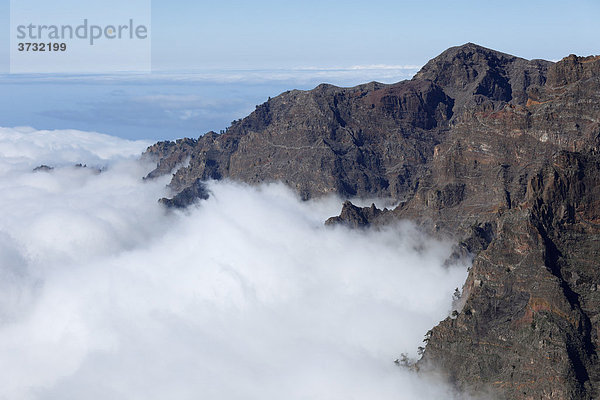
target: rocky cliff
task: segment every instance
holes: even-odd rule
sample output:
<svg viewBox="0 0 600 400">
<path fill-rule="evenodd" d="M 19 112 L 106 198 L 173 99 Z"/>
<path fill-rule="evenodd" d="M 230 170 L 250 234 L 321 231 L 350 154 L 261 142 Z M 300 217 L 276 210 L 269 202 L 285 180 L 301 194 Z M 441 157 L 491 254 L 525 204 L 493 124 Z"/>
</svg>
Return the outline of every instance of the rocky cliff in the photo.
<svg viewBox="0 0 600 400">
<path fill-rule="evenodd" d="M 144 155 L 155 158 L 158 166 L 148 177 L 174 172 L 170 186 L 176 196 L 164 204 L 185 205 L 203 193 L 202 180 L 228 178 L 251 183 L 281 180 L 297 190 L 305 198 L 336 192 L 344 197 L 392 197 L 400 202 L 394 210 L 355 207 L 351 202 L 344 203 L 341 214 L 327 222 L 359 226 L 382 224 L 400 218 L 412 219 L 433 233 L 460 237 L 460 250 L 476 255 L 462 294 L 462 310 L 433 328 L 419 368 L 440 368 L 460 389 L 490 392 L 494 397 L 509 399 L 590 399 L 600 395 L 600 370 L 598 355 L 600 323 L 600 58 L 569 56 L 557 63 L 540 60 L 526 60 L 471 44 L 449 49 L 429 62 L 412 80 L 388 85 L 373 82 L 348 89 L 323 84 L 310 91 L 288 91 L 259 106 L 251 115 L 232 124 L 224 134 L 208 133 L 198 139 L 156 143 Z"/>
</svg>

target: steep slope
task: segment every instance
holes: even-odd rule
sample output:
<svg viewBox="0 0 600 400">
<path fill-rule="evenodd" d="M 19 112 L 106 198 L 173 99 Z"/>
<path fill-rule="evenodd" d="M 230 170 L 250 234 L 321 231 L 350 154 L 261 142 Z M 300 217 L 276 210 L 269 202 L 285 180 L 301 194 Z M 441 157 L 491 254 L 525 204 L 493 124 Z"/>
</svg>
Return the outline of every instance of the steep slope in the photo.
<svg viewBox="0 0 600 400">
<path fill-rule="evenodd" d="M 369 84 L 347 89 L 323 84 L 311 91 L 289 91 L 261 105 L 248 117 L 235 123 L 223 134 L 207 133 L 191 146 L 189 142 L 173 143 L 160 143 L 150 148 L 146 154 L 158 156 L 159 166 L 152 175 L 168 171 L 184 158 L 189 157 L 189 165 L 175 172 L 171 186 L 177 193 L 197 179 L 217 179 L 227 177 L 251 183 L 281 180 L 298 190 L 305 198 L 335 192 L 348 196 L 387 196 L 400 197 L 412 192 L 416 181 L 423 173 L 423 167 L 446 128 L 452 112 L 452 100 L 436 85 L 428 81 L 406 81 L 395 85 Z"/>
<path fill-rule="evenodd" d="M 505 398 L 585 399 L 597 396 L 599 373 L 597 354 L 600 304 L 600 296 L 598 292 L 600 249 L 600 155 L 560 152 L 553 157 L 547 165 L 529 179 L 524 200 L 498 218 L 495 238 L 475 259 L 464 289 L 465 306 L 455 318 L 449 318 L 434 329 L 421 364 L 441 366 L 463 389 L 481 390 L 491 386 Z"/>
<path fill-rule="evenodd" d="M 192 200 L 202 180 L 228 178 L 251 183 L 282 180 L 306 198 L 335 192 L 343 196 L 393 197 L 401 204 L 393 210 L 382 211 L 372 207 L 362 209 L 346 201 L 340 215 L 327 222 L 357 226 L 386 223 L 399 218 L 410 218 L 432 232 L 461 238 L 460 250 L 476 254 L 463 294 L 464 309 L 432 330 L 420 367 L 438 367 L 463 390 L 488 390 L 499 398 L 523 399 L 536 398 L 583 399 L 597 396 L 600 375 L 597 357 L 600 303 L 598 262 L 600 253 L 600 58 L 570 56 L 557 63 L 515 57 L 469 43 L 449 49 L 429 62 L 412 80 L 390 85 L 372 83 L 351 88 L 322 85 L 310 91 L 291 91 L 269 100 L 244 119 L 236 122 L 223 134 L 208 133 L 197 140 L 157 143 L 144 154 L 157 159 L 157 168 L 148 178 L 176 169 L 171 184 L 174 204 L 183 205 Z"/>
</svg>

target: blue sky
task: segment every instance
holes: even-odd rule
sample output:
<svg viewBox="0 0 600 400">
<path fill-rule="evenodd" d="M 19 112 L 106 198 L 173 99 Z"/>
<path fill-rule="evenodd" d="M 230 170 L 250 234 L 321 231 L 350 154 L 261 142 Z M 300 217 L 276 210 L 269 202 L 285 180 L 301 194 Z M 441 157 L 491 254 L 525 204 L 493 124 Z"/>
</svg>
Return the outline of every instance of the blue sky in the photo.
<svg viewBox="0 0 600 400">
<path fill-rule="evenodd" d="M 373 64 L 422 64 L 448 47 L 468 42 L 473 42 L 527 58 L 559 59 L 570 53 L 585 55 L 598 53 L 600 2 L 596 0 L 554 1 L 472 1 L 466 0 L 398 1 L 379 0 L 363 1 L 347 0 L 343 1 L 309 0 L 295 2 L 266 0 L 244 1 L 152 0 L 152 68 L 163 70 L 315 67 L 331 67 Z M 0 23 L 8 29 L 8 0 L 0 0 Z M 1 34 L 0 45 L 7 47 L 6 36 Z M 31 0 L 47 7 L 47 0 Z"/>
<path fill-rule="evenodd" d="M 571 53 L 581 55 L 600 54 L 600 25 L 596 21 L 600 11 L 600 1 L 584 0 L 567 2 L 550 0 L 542 1 L 386 1 L 347 1 L 308 0 L 300 2 L 263 0 L 243 1 L 152 0 L 152 74 L 140 76 L 15 76 L 0 73 L 0 126 L 28 125 L 40 129 L 67 129 L 93 130 L 129 138 L 170 139 L 185 136 L 195 137 L 207 131 L 224 129 L 232 120 L 243 117 L 265 100 L 289 89 L 309 89 L 321 82 L 349 86 L 373 80 L 390 83 L 409 78 L 427 61 L 449 47 L 472 42 L 522 57 L 557 60 Z M 0 0 L 0 35 L 0 72 L 8 72 L 9 0 Z M 38 5 L 40 10 L 50 7 L 47 0 L 13 0 Z M 98 7 L 98 3 L 89 2 L 89 12 Z M 85 2 L 81 2 L 80 9 L 88 10 Z M 78 0 L 54 0 L 58 2 L 73 2 Z"/>
<path fill-rule="evenodd" d="M 304 1 L 225 1 L 216 2 L 198 1 L 153 1 L 153 63 L 155 68 L 195 67 L 200 68 L 234 68 L 359 65 L 366 64 L 422 64 L 448 47 L 468 42 L 473 42 L 527 58 L 559 59 L 571 53 L 585 54 L 598 53 L 600 2 L 596 0 L 580 1 L 451 1 L 445 0 L 423 1 L 353 1 L 308 0 Z"/>
</svg>

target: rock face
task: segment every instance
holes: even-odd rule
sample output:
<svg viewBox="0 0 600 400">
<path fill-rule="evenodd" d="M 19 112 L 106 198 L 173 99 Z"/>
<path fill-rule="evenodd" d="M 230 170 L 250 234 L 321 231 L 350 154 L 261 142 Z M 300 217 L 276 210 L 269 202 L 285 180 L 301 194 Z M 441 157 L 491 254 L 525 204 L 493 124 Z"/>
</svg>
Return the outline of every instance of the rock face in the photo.
<svg viewBox="0 0 600 400">
<path fill-rule="evenodd" d="M 497 220 L 494 239 L 476 257 L 464 288 L 466 302 L 462 311 L 456 318 L 446 320 L 433 330 L 422 364 L 429 362 L 443 368 L 455 382 L 464 389 L 482 390 L 490 386 L 504 398 L 584 399 L 597 397 L 599 373 L 597 354 L 600 304 L 600 295 L 598 291 L 600 250 L 600 155 L 560 152 L 554 156 L 546 166 L 529 178 L 524 201 L 508 210 Z"/>
<path fill-rule="evenodd" d="M 176 170 L 170 186 L 177 194 L 171 201 L 185 206 L 202 180 L 228 178 L 251 183 L 282 180 L 307 198 L 335 192 L 343 196 L 392 197 L 401 203 L 393 210 L 379 210 L 375 207 L 360 208 L 345 202 L 341 215 L 327 221 L 357 227 L 409 217 L 433 233 L 461 237 L 460 248 L 476 255 L 463 291 L 464 309 L 433 329 L 419 368 L 437 367 L 462 390 L 484 391 L 502 399 L 592 399 L 600 395 L 600 367 L 597 354 L 600 337 L 600 58 L 569 56 L 557 63 L 540 60 L 526 60 L 471 44 L 451 48 L 427 63 L 412 80 L 390 85 L 371 83 L 348 89 L 323 84 L 310 91 L 289 91 L 259 106 L 249 117 L 236 122 L 221 135 L 211 132 L 195 140 L 157 143 L 144 154 L 157 159 L 157 168 L 149 178 Z"/>
<path fill-rule="evenodd" d="M 393 85 L 373 83 L 347 89 L 322 84 L 310 92 L 296 91 L 287 92 L 259 106 L 250 116 L 233 124 L 224 134 L 208 133 L 194 142 L 187 140 L 174 143 L 159 143 L 149 148 L 145 155 L 158 157 L 158 167 L 149 177 L 170 171 L 174 166 L 189 159 L 188 165 L 177 170 L 171 183 L 172 189 L 177 193 L 199 179 L 218 179 L 226 177 L 252 183 L 281 180 L 297 190 L 305 198 L 332 193 L 339 193 L 345 196 L 382 196 L 403 198 L 412 195 L 419 179 L 426 171 L 425 165 L 434 148 L 448 128 L 453 102 L 440 87 L 429 81 L 408 81 Z"/>
</svg>

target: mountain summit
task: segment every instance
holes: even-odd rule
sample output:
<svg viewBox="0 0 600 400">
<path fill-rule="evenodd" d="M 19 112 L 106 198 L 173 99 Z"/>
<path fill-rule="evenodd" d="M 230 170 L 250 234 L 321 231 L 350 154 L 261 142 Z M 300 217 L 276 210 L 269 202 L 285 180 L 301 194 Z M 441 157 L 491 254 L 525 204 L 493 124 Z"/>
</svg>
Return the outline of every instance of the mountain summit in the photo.
<svg viewBox="0 0 600 400">
<path fill-rule="evenodd" d="M 479 96 L 498 101 L 502 101 L 517 105 L 527 102 L 527 88 L 533 85 L 543 85 L 548 69 L 553 63 L 542 60 L 528 60 L 492 50 L 470 43 L 460 46 L 454 47 L 445 51 L 437 57 L 429 61 L 415 76 L 412 80 L 430 80 L 443 87 L 445 91 L 462 105 L 471 101 L 475 101 Z"/>
<path fill-rule="evenodd" d="M 335 193 L 345 197 L 392 197 L 400 203 L 394 210 L 361 209 L 346 201 L 340 216 L 329 221 L 357 226 L 383 224 L 399 219 L 411 219 L 432 233 L 460 238 L 459 252 L 470 252 L 475 258 L 462 294 L 463 309 L 433 328 L 419 368 L 437 367 L 462 390 L 484 391 L 502 399 L 591 399 L 599 396 L 600 374 L 597 352 L 600 341 L 600 152 L 600 58 L 569 56 L 558 62 L 526 60 L 469 43 L 449 49 L 427 63 L 412 79 L 389 85 L 374 82 L 350 88 L 321 85 L 310 91 L 288 91 L 264 103 L 246 118 L 235 122 L 222 134 L 210 132 L 198 138 L 156 143 L 144 153 L 157 161 L 157 167 L 147 178 L 174 172 L 171 185 L 177 204 L 190 203 L 192 189 L 204 180 L 228 178 L 252 184 L 282 180 L 305 198 Z"/>
</svg>

